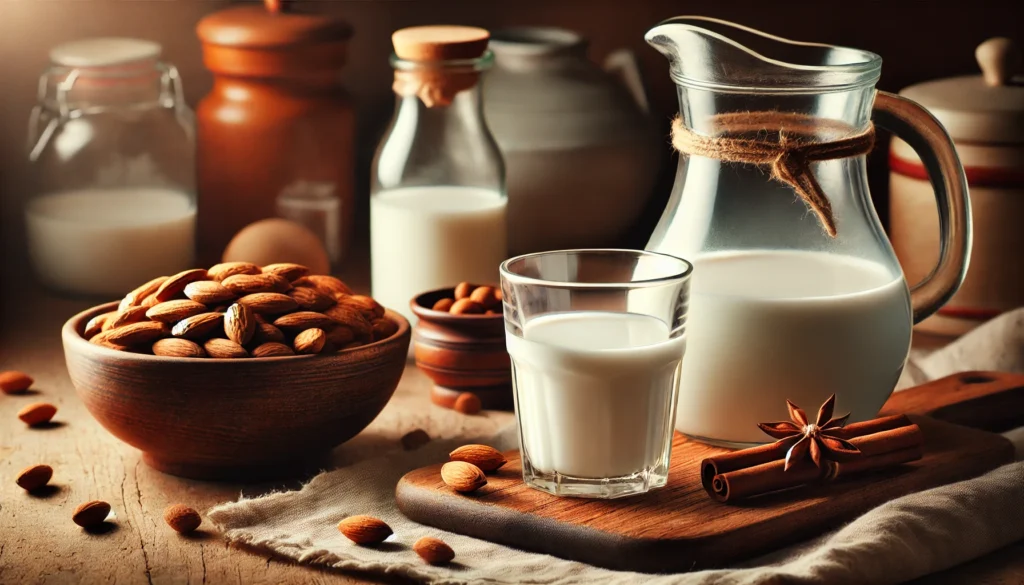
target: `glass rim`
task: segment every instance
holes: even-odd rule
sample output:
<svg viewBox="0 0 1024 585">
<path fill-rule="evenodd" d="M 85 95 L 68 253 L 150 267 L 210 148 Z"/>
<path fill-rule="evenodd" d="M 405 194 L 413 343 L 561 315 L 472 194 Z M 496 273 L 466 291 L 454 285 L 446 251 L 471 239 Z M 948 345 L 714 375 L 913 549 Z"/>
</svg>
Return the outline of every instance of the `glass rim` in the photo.
<svg viewBox="0 0 1024 585">
<path fill-rule="evenodd" d="M 507 259 L 500 264 L 499 273 L 502 279 L 507 279 L 518 284 L 529 284 L 556 288 L 579 289 L 604 289 L 643 288 L 684 281 L 692 275 L 694 267 L 691 262 L 679 257 L 659 252 L 620 248 L 577 248 L 573 249 L 553 250 L 524 254 Z M 511 271 L 509 267 L 512 263 L 534 258 L 559 255 L 567 256 L 573 254 L 581 255 L 588 254 L 627 254 L 637 257 L 655 257 L 681 263 L 682 270 L 668 275 L 625 282 L 572 282 L 561 280 L 550 280 L 521 275 Z"/>
</svg>

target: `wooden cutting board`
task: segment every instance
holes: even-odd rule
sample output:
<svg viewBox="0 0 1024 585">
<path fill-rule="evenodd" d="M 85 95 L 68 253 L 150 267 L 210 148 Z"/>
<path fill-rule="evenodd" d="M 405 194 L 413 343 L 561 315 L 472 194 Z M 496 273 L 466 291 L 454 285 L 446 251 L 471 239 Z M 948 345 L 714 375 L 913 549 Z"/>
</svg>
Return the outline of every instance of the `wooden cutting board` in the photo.
<svg viewBox="0 0 1024 585">
<path fill-rule="evenodd" d="M 732 504 L 715 503 L 702 488 L 698 470 L 702 458 L 726 451 L 675 435 L 667 487 L 642 496 L 615 500 L 561 498 L 527 487 L 522 480 L 519 450 L 507 452 L 508 464 L 488 478 L 487 486 L 470 495 L 457 494 L 442 482 L 439 473 L 441 463 L 409 472 L 396 486 L 396 500 L 401 511 L 412 520 L 447 530 L 507 545 L 613 569 L 649 572 L 679 572 L 716 567 L 791 544 L 822 532 L 887 501 L 903 495 L 973 477 L 1013 460 L 1013 444 L 996 433 L 1024 423 L 1024 375 L 969 371 L 892 395 L 881 414 L 905 413 L 921 427 L 925 441 L 925 456 L 919 461 L 877 473 L 848 478 L 825 486 L 808 486 Z"/>
</svg>

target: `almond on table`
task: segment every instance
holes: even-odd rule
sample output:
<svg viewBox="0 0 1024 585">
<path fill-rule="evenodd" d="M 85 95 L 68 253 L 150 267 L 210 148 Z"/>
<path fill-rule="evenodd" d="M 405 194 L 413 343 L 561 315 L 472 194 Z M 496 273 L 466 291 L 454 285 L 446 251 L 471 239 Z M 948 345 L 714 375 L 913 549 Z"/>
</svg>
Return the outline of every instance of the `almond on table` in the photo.
<svg viewBox="0 0 1024 585">
<path fill-rule="evenodd" d="M 33 378 L 22 372 L 13 370 L 0 372 L 0 390 L 5 394 L 19 394 L 28 390 L 34 382 Z"/>
</svg>

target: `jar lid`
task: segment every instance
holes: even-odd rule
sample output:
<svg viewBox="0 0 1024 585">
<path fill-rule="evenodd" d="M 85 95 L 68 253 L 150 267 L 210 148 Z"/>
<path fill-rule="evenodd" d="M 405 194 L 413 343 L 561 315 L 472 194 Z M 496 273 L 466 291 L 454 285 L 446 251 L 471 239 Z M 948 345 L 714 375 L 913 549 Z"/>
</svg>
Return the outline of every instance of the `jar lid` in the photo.
<svg viewBox="0 0 1024 585">
<path fill-rule="evenodd" d="M 197 27 L 197 34 L 201 41 L 210 45 L 240 48 L 279 48 L 284 46 L 343 41 L 352 37 L 352 27 L 343 20 L 320 14 L 281 10 L 279 2 L 266 1 L 267 7 L 245 6 L 226 9 L 211 14 L 201 19 Z"/>
<path fill-rule="evenodd" d="M 992 38 L 978 46 L 975 54 L 983 75 L 953 77 L 912 85 L 902 90 L 900 94 L 925 106 L 945 127 L 954 140 L 983 143 L 1024 143 L 1024 84 L 1019 76 L 1015 78 L 1021 67 L 1021 51 L 1011 40 L 1006 38 Z"/>
<path fill-rule="evenodd" d="M 77 40 L 53 47 L 50 52 L 50 60 L 55 65 L 72 68 L 107 67 L 157 59 L 162 51 L 161 45 L 151 41 L 129 38 L 102 37 Z"/>
<path fill-rule="evenodd" d="M 491 34 L 485 29 L 476 27 L 449 25 L 430 25 L 405 28 L 396 31 L 391 35 L 396 56 L 403 60 L 416 61 L 435 61 L 477 59 L 485 53 Z"/>
</svg>

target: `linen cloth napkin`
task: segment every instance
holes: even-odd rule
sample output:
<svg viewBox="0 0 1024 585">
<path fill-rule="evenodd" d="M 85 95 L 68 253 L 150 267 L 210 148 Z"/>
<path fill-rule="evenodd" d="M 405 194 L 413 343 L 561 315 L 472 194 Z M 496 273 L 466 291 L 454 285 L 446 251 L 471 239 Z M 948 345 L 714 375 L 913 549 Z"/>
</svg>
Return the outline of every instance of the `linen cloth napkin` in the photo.
<svg viewBox="0 0 1024 585">
<path fill-rule="evenodd" d="M 449 450 L 468 442 L 484 442 L 502 450 L 518 447 L 514 424 L 492 437 L 436 441 L 412 452 L 399 452 L 318 475 L 299 490 L 217 505 L 206 514 L 228 539 L 306 563 L 375 575 L 399 575 L 418 582 L 445 585 L 523 583 L 568 585 L 578 583 L 623 584 L 627 583 L 744 585 L 759 583 L 898 583 L 960 564 L 1024 538 L 1024 428 L 1006 433 L 1017 449 L 1017 461 L 980 477 L 899 498 L 870 511 L 840 529 L 820 537 L 726 569 L 667 575 L 654 575 L 613 571 L 541 554 L 527 552 L 418 524 L 403 517 L 394 501 L 394 487 L 402 474 L 424 465 L 444 461 Z M 926 356 L 913 355 L 899 387 L 907 387 L 948 374 L 969 369 L 1024 372 L 1024 308 L 991 321 L 943 349 Z M 393 528 L 396 535 L 378 548 L 358 547 L 339 533 L 335 526 L 343 517 L 363 513 L 381 518 Z M 410 547 L 421 536 L 440 537 L 456 551 L 456 562 L 446 567 L 427 566 Z"/>
</svg>

